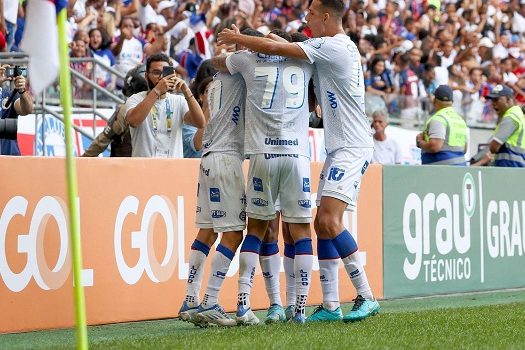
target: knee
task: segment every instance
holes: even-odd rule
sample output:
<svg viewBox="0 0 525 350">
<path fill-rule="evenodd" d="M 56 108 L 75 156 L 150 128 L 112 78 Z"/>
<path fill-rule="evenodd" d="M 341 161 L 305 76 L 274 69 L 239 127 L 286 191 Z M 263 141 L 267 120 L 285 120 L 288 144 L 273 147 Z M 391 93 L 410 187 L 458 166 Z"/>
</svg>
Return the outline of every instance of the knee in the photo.
<svg viewBox="0 0 525 350">
<path fill-rule="evenodd" d="M 342 223 L 340 218 L 334 216 L 327 213 L 322 213 L 318 216 L 317 223 L 316 231 L 320 238 L 333 238 L 337 236 L 342 230 Z"/>
</svg>

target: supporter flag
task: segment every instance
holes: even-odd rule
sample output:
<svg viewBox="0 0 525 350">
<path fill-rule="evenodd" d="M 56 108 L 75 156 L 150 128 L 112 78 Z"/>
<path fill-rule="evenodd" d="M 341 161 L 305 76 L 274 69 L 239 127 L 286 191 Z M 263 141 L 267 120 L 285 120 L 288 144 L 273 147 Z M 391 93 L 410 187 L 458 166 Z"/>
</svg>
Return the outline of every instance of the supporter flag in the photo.
<svg viewBox="0 0 525 350">
<path fill-rule="evenodd" d="M 21 46 L 22 50 L 29 55 L 29 62 L 28 71 L 33 94 L 38 95 L 48 86 L 54 82 L 58 74 L 59 66 L 58 40 L 56 14 L 65 7 L 67 6 L 67 0 L 32 0 L 27 1 L 26 16 L 26 23 Z"/>
</svg>

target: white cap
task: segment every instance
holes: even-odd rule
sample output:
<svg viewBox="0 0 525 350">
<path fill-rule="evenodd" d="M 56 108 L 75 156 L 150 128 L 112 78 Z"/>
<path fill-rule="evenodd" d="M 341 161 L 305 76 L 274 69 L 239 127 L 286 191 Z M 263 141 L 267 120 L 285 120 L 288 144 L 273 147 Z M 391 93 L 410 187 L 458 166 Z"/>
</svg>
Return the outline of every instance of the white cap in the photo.
<svg viewBox="0 0 525 350">
<path fill-rule="evenodd" d="M 487 37 L 483 37 L 479 42 L 479 46 L 482 47 L 492 48 L 494 47 L 494 43 Z"/>
<path fill-rule="evenodd" d="M 171 1 L 167 0 L 162 0 L 164 1 L 159 2 L 157 9 L 158 14 L 159 13 L 163 11 L 163 10 L 167 8 L 174 7 L 175 5 L 175 3 Z"/>
</svg>

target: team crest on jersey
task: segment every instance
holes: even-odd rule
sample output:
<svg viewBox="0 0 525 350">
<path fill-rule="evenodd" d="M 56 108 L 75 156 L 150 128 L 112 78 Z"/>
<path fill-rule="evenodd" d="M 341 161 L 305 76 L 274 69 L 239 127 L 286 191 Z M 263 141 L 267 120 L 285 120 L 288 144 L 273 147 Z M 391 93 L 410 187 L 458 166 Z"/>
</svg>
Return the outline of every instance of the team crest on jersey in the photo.
<svg viewBox="0 0 525 350">
<path fill-rule="evenodd" d="M 303 178 L 303 192 L 308 192 L 312 191 L 310 189 L 310 179 L 308 178 Z"/>
<path fill-rule="evenodd" d="M 325 38 L 312 38 L 310 39 L 305 41 L 304 43 L 307 44 L 316 49 L 320 49 L 325 42 Z"/>
<path fill-rule="evenodd" d="M 264 191 L 263 186 L 262 179 L 254 177 L 253 176 L 253 181 L 254 191 L 261 192 L 263 192 Z"/>
<path fill-rule="evenodd" d="M 210 188 L 210 201 L 213 202 L 220 202 L 220 192 L 219 188 Z"/>
</svg>

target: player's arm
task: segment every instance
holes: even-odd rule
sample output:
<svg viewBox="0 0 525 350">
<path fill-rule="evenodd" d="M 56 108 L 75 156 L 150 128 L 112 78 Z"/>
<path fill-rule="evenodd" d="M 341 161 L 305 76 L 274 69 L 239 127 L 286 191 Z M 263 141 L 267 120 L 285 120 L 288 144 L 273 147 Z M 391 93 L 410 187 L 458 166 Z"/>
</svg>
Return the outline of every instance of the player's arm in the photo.
<svg viewBox="0 0 525 350">
<path fill-rule="evenodd" d="M 306 60 L 308 57 L 301 47 L 294 43 L 276 41 L 269 38 L 262 38 L 244 35 L 236 32 L 236 27 L 233 29 L 225 29 L 219 33 L 218 39 L 218 43 L 227 45 L 238 44 L 247 48 L 253 51 L 269 55 L 276 55 Z"/>
<path fill-rule="evenodd" d="M 225 55 L 219 55 L 221 56 L 216 56 L 211 59 L 211 63 L 213 67 L 217 70 L 225 73 L 229 73 L 229 70 L 226 64 L 226 60 L 227 56 Z"/>
</svg>

